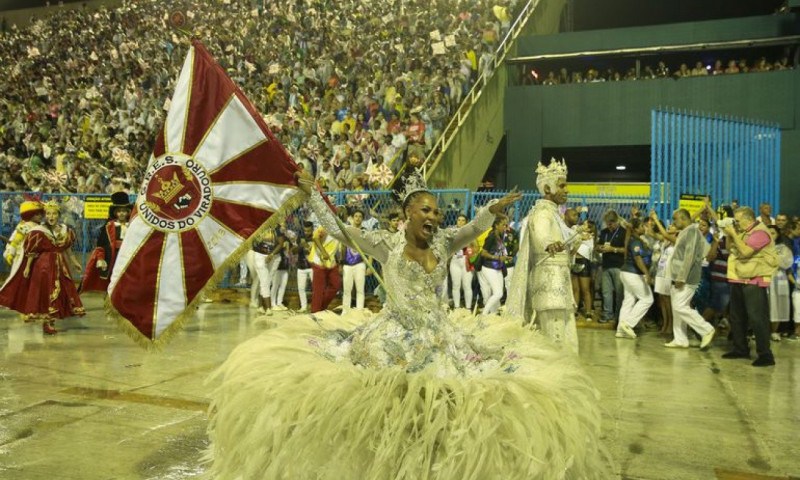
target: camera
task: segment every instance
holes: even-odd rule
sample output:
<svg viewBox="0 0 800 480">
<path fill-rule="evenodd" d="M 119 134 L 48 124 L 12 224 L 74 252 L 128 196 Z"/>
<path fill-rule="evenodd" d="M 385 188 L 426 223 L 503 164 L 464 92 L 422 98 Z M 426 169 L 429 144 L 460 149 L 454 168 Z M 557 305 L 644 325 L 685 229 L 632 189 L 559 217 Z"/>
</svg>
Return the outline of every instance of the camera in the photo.
<svg viewBox="0 0 800 480">
<path fill-rule="evenodd" d="M 734 222 L 734 219 L 730 217 L 726 218 L 724 218 L 718 221 L 717 224 L 720 229 L 724 229 L 728 227 L 733 226 Z"/>
</svg>

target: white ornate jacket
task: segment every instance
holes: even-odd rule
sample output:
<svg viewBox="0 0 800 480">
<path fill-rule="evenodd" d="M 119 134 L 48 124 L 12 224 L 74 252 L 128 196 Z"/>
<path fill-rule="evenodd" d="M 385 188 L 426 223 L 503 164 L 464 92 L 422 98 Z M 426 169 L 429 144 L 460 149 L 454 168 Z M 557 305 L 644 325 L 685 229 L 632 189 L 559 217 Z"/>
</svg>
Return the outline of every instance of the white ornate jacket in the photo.
<svg viewBox="0 0 800 480">
<path fill-rule="evenodd" d="M 551 256 L 546 250 L 547 246 L 558 241 L 565 242 L 570 236 L 570 231 L 561 217 L 557 205 L 550 200 L 539 199 L 528 215 L 521 233 L 520 249 L 516 266 L 510 285 L 505 313 L 522 318 L 526 322 L 534 318 L 535 311 L 558 310 L 567 310 L 574 311 L 575 307 L 571 286 L 570 269 L 571 259 L 568 249 Z"/>
</svg>

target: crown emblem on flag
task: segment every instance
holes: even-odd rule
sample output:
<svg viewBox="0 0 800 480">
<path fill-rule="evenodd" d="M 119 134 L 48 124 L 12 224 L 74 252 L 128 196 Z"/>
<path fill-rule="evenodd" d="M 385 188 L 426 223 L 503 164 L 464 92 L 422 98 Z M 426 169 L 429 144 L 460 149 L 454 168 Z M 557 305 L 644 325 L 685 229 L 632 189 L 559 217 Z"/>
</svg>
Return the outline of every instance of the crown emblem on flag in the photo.
<svg viewBox="0 0 800 480">
<path fill-rule="evenodd" d="M 183 185 L 179 179 L 176 171 L 173 176 L 172 180 L 166 181 L 159 177 L 157 179 L 161 186 L 161 190 L 153 195 L 158 198 L 159 198 L 166 203 L 170 202 L 179 194 L 183 187 Z"/>
</svg>

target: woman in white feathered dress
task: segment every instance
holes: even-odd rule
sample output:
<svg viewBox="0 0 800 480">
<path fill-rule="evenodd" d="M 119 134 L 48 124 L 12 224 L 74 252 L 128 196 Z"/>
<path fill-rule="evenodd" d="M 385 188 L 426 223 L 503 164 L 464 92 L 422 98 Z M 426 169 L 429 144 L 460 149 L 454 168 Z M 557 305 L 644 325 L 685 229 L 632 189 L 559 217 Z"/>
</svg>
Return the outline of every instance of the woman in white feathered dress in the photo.
<svg viewBox="0 0 800 480">
<path fill-rule="evenodd" d="M 323 199 L 303 176 L 300 186 L 311 195 L 311 206 L 327 230 L 347 243 L 354 242 L 367 254 L 381 262 L 389 294 L 385 308 L 377 315 L 364 318 L 363 314 L 300 316 L 237 347 L 216 374 L 222 382 L 212 395 L 209 459 L 214 460 L 210 474 L 218 479 L 504 479 L 609 479 L 608 465 L 600 448 L 599 395 L 571 352 L 557 348 L 539 334 L 521 326 L 521 321 L 466 316 L 449 319 L 437 292 L 447 271 L 447 259 L 492 224 L 495 215 L 520 197 L 514 193 L 479 211 L 474 220 L 460 229 L 438 229 L 439 213 L 435 197 L 420 185 L 408 187 L 402 203 L 407 220 L 406 231 L 362 233 L 348 227 L 349 239 L 343 236 Z"/>
</svg>

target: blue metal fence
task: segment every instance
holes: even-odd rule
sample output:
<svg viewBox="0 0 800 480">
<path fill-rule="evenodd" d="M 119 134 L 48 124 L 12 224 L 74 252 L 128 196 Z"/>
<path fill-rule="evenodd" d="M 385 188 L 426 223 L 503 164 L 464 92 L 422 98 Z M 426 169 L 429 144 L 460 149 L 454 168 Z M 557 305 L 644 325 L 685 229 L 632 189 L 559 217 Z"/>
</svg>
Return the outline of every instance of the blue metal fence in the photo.
<svg viewBox="0 0 800 480">
<path fill-rule="evenodd" d="M 26 196 L 35 195 L 44 202 L 53 200 L 59 203 L 61 207 L 61 220 L 76 231 L 76 242 L 72 249 L 83 266 L 94 248 L 98 229 L 104 225 L 105 220 L 85 219 L 84 214 L 84 203 L 86 197 L 95 195 L 51 193 L 13 192 L 0 192 L 0 204 L 2 208 L 2 214 L 0 218 L 0 236 L 8 238 L 20 220 L 19 205 L 24 201 Z M 0 260 L 0 272 L 8 271 L 8 265 Z M 5 248 L 5 238 L 0 244 L 0 252 Z M 131 196 L 132 201 L 136 196 Z"/>
<path fill-rule="evenodd" d="M 651 111 L 651 195 L 650 202 L 662 218 L 669 218 L 673 210 L 677 208 L 681 194 L 709 195 L 713 204 L 729 204 L 734 200 L 757 211 L 760 203 L 769 202 L 775 211 L 779 211 L 780 187 L 780 149 L 781 133 L 778 125 L 754 120 L 727 117 L 670 109 L 656 109 Z"/>
<path fill-rule="evenodd" d="M 42 194 L 42 201 L 54 199 L 62 205 L 62 220 L 76 230 L 77 241 L 73 249 L 84 266 L 94 247 L 98 230 L 104 224 L 104 220 L 89 220 L 84 218 L 84 199 L 89 195 L 69 194 Z M 465 213 L 471 218 L 476 210 L 493 199 L 502 197 L 508 192 L 500 191 L 472 192 L 468 190 L 434 190 L 444 214 L 444 226 L 454 226 L 459 213 Z M 358 205 L 367 211 L 367 218 L 372 217 L 380 221 L 378 228 L 382 228 L 391 211 L 401 212 L 390 191 L 348 191 L 327 193 L 332 203 L 338 205 Z M 602 214 L 611 208 L 625 216 L 629 216 L 632 207 L 646 208 L 648 198 L 627 196 L 574 196 L 570 197 L 567 207 L 578 208 L 583 218 L 594 220 L 600 227 Z M 25 192 L 0 192 L 0 202 L 2 209 L 0 220 L 0 234 L 7 237 L 19 221 L 19 205 L 24 199 Z M 523 198 L 510 214 L 515 223 L 523 219 L 540 195 L 536 192 L 523 192 Z M 301 222 L 306 217 L 303 206 L 287 218 L 286 228 L 298 232 L 302 230 Z M 230 271 L 219 286 L 224 288 L 234 286 L 240 277 L 236 271 Z M 368 277 L 367 291 L 371 292 L 377 284 L 374 279 Z M 0 273 L 7 272 L 8 266 L 0 260 Z M 295 289 L 294 281 L 290 281 L 289 290 Z M 0 252 L 6 245 L 0 242 Z M 296 277 L 290 274 L 290 280 Z"/>
<path fill-rule="evenodd" d="M 645 196 L 589 195 L 569 195 L 566 207 L 578 209 L 582 220 L 591 220 L 601 227 L 603 214 L 609 210 L 614 210 L 624 217 L 629 218 L 633 208 L 639 208 L 642 212 L 646 211 L 650 199 Z M 538 192 L 523 192 L 522 198 L 510 213 L 511 222 L 518 222 L 522 220 L 541 196 Z M 468 213 L 473 216 L 476 210 L 493 199 L 498 199 L 505 195 L 507 191 L 483 191 L 472 193 L 471 209 Z"/>
</svg>

